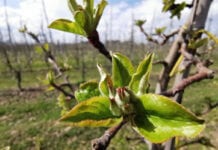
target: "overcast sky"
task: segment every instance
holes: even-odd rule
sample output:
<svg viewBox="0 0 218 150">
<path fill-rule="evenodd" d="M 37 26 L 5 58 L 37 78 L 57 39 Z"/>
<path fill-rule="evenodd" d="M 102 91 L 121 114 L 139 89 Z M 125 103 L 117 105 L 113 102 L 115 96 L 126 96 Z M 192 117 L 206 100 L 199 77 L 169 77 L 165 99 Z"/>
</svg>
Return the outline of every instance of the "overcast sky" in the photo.
<svg viewBox="0 0 218 150">
<path fill-rule="evenodd" d="M 162 5 L 162 0 L 108 0 L 109 4 L 106 9 L 99 26 L 98 29 L 102 38 L 105 39 L 105 37 L 115 40 L 128 40 L 130 37 L 130 33 L 132 28 L 133 20 L 140 19 L 146 19 L 147 21 L 144 27 L 146 31 L 151 31 L 154 26 L 157 27 L 168 26 L 168 32 L 182 25 L 189 12 L 189 9 L 185 9 L 181 20 L 176 19 L 170 20 L 168 13 L 161 13 Z M 49 29 L 47 29 L 48 24 L 45 20 L 45 17 L 42 6 L 42 0 L 7 0 L 7 6 L 8 20 L 10 24 L 14 41 L 19 42 L 23 41 L 24 39 L 22 34 L 18 32 L 19 28 L 24 25 L 26 25 L 30 31 L 35 32 L 33 33 L 41 34 L 43 28 L 43 32 L 47 33 Z M 67 0 L 44 0 L 46 10 L 49 20 L 48 22 L 50 23 L 54 20 L 61 18 L 72 19 L 72 15 L 69 10 L 67 4 Z M 212 24 L 207 23 L 207 29 L 210 25 L 210 30 L 216 34 L 218 33 L 218 29 L 217 25 L 218 21 L 218 0 L 214 0 L 209 14 L 209 18 L 212 18 Z M 7 28 L 5 21 L 5 15 L 4 0 L 0 0 L 0 31 L 4 41 L 8 41 Z M 74 38 L 74 35 L 58 31 L 52 30 L 52 34 L 55 41 L 63 41 L 72 42 Z M 136 42 L 143 42 L 144 40 L 143 35 L 139 32 L 138 28 L 134 27 L 134 34 Z M 80 2 L 83 0 L 78 0 L 76 1 Z M 187 0 L 185 1 L 189 2 L 192 0 Z"/>
</svg>

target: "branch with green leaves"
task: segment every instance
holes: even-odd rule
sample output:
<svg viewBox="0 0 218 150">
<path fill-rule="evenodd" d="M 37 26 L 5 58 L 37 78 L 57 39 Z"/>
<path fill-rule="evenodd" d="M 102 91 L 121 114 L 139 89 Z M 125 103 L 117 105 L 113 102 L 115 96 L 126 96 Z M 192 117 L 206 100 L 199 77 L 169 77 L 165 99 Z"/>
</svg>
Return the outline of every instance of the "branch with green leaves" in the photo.
<svg viewBox="0 0 218 150">
<path fill-rule="evenodd" d="M 75 96 L 78 102 L 79 103 L 59 119 L 69 125 L 81 127 L 111 127 L 109 135 L 107 130 L 104 135 L 95 142 L 94 141 L 96 147 L 103 145 L 107 147 L 111 139 L 124 124 L 127 123 L 142 136 L 149 141 L 156 143 L 160 143 L 172 137 L 177 136 L 193 137 L 199 134 L 204 128 L 204 121 L 198 118 L 193 114 L 187 110 L 181 105 L 166 97 L 160 95 L 148 93 L 149 84 L 149 80 L 154 54 L 148 54 L 139 64 L 137 68 L 135 68 L 127 57 L 118 53 L 112 53 L 112 75 L 106 73 L 102 67 L 98 64 L 98 68 L 101 78 L 99 82 L 88 82 L 84 84 L 76 91 Z M 125 117 L 125 123 L 123 121 Z"/>
<path fill-rule="evenodd" d="M 97 29 L 100 20 L 102 16 L 104 10 L 107 4 L 107 0 L 101 0 L 101 2 L 96 6 L 98 7 L 94 8 L 94 0 L 86 0 L 82 1 L 84 2 L 83 6 L 77 3 L 76 0 L 68 0 L 68 5 L 73 15 L 74 19 L 74 21 L 69 20 L 65 19 L 59 19 L 53 22 L 49 25 L 49 28 L 52 28 L 58 30 L 72 33 L 80 35 L 87 38 L 90 43 L 97 49 L 98 49 L 100 53 L 110 60 L 111 60 L 111 57 L 109 51 L 105 48 L 104 44 L 100 41 L 99 35 Z"/>
<path fill-rule="evenodd" d="M 155 33 L 151 34 L 149 34 L 144 30 L 143 26 L 146 21 L 147 20 L 137 20 L 135 24 L 137 25 L 135 26 L 138 26 L 140 30 L 144 35 L 145 36 L 147 41 L 160 45 L 162 45 L 166 44 L 169 39 L 175 35 L 178 34 L 179 30 L 176 30 L 168 34 L 166 34 L 164 33 L 166 29 L 166 27 L 157 28 L 155 29 Z M 154 36 L 157 36 L 161 38 L 163 40 L 161 41 L 158 39 L 154 38 Z"/>
</svg>

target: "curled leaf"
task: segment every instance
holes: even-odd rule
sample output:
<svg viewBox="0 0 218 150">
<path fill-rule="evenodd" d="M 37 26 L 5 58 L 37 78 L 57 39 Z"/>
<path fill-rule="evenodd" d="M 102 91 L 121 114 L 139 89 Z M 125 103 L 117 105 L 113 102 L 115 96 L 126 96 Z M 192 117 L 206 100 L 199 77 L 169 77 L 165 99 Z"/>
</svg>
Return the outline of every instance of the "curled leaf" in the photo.
<svg viewBox="0 0 218 150">
<path fill-rule="evenodd" d="M 114 87 L 121 87 L 128 86 L 129 83 L 131 79 L 132 75 L 134 71 L 134 68 L 131 62 L 128 58 L 128 57 L 125 56 L 118 53 L 116 53 L 112 55 L 112 80 L 114 84 Z"/>
<path fill-rule="evenodd" d="M 133 75 L 129 84 L 130 89 L 134 91 L 134 93 L 136 93 L 140 95 L 141 94 L 145 93 L 148 87 L 148 82 L 150 75 L 152 67 L 152 62 L 154 55 L 155 54 L 150 54 L 141 62 L 140 63 L 138 67 L 136 72 Z"/>
<path fill-rule="evenodd" d="M 99 73 L 100 73 L 101 78 L 99 84 L 99 90 L 102 96 L 112 97 L 114 93 L 114 90 L 112 80 L 110 76 L 108 75 L 100 65 L 97 65 Z"/>
</svg>

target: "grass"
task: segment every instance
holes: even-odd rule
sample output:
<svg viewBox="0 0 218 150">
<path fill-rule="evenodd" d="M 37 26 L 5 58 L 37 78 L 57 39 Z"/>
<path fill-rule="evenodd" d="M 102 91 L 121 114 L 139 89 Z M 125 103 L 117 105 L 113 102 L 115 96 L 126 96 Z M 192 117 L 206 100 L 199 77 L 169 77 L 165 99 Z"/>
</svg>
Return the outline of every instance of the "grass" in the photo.
<svg viewBox="0 0 218 150">
<path fill-rule="evenodd" d="M 12 73 L 9 72 L 3 61 L 1 61 L 0 64 L 0 131 L 0 149 L 9 146 L 13 150 L 39 149 L 52 150 L 57 150 L 61 149 L 65 150 L 72 149 L 85 150 L 90 149 L 90 141 L 102 135 L 106 128 L 72 128 L 59 123 L 57 120 L 59 119 L 61 110 L 57 105 L 57 100 L 56 99 L 58 95 L 56 92 L 39 92 L 35 91 L 29 92 L 26 91 L 21 93 L 16 91 L 16 81 Z M 83 59 L 79 58 L 79 62 L 76 61 L 77 57 L 75 56 L 76 52 L 74 51 L 66 51 L 63 53 L 56 53 L 59 62 L 65 61 L 69 63 L 71 69 L 69 73 L 69 79 L 74 83 L 78 83 L 85 79 L 86 80 L 99 78 L 96 66 L 96 61 L 102 64 L 110 71 L 110 62 L 94 50 L 89 47 L 80 47 L 84 50 L 86 54 Z M 209 99 L 214 102 L 217 101 L 218 77 L 212 80 L 205 80 L 188 87 L 185 93 L 183 103 L 186 107 L 195 112 L 201 111 L 205 109 L 205 102 Z M 31 68 L 25 67 L 26 61 L 25 57 L 20 52 L 20 63 L 23 73 L 23 80 L 22 84 L 24 88 L 33 87 L 45 87 L 42 81 L 45 78 L 48 68 L 45 64 L 42 56 L 34 57 Z M 108 149 L 110 150 L 119 149 L 136 150 L 147 149 L 146 145 L 141 141 L 139 137 L 129 126 L 125 126 L 116 136 L 112 141 L 112 143 Z M 216 134 L 218 122 L 218 110 L 216 109 L 210 113 L 202 117 L 206 120 L 207 127 L 201 135 L 209 137 L 215 146 L 218 146 L 217 136 Z M 151 89 L 153 90 L 160 70 L 160 65 L 155 65 L 153 69 Z M 144 51 L 139 51 L 140 45 L 134 50 L 137 55 L 131 56 L 135 65 L 136 63 L 144 57 Z M 205 149 L 209 148 L 201 145 L 196 145 L 188 147 L 189 150 L 196 149 Z M 213 56 L 215 62 L 213 69 L 217 71 L 218 62 L 216 61 L 218 57 L 217 51 Z M 156 59 L 164 57 L 163 51 L 160 51 Z M 82 68 L 84 62 L 85 66 L 85 74 L 82 73 Z M 123 51 L 121 52 L 130 55 L 131 55 L 131 51 Z M 85 51 L 86 49 L 90 49 L 90 51 Z M 85 78 L 82 77 L 84 74 Z M 2 60 L 5 58 L 0 58 Z"/>
</svg>

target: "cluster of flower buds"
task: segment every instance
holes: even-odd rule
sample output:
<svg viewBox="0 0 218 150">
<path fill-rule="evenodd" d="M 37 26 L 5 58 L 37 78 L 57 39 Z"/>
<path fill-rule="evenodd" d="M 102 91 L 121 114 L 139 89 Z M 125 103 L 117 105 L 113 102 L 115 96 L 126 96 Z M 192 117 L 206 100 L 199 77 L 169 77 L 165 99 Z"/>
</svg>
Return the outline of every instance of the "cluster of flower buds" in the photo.
<svg viewBox="0 0 218 150">
<path fill-rule="evenodd" d="M 111 97 L 110 96 L 111 106 L 110 108 L 113 114 L 116 115 L 120 116 L 122 115 L 126 115 L 133 114 L 133 105 L 131 103 L 131 99 L 130 95 L 128 91 L 125 87 L 120 87 L 122 88 L 117 88 L 115 94 L 115 96 Z"/>
</svg>

